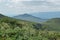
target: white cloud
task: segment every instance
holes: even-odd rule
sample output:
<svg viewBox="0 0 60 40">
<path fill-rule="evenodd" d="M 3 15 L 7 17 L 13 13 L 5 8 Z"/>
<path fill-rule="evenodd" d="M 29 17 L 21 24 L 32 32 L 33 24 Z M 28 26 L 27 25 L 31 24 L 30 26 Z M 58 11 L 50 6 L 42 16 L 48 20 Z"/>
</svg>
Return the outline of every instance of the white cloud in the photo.
<svg viewBox="0 0 60 40">
<path fill-rule="evenodd" d="M 10 13 L 13 14 L 11 13 L 15 14 L 19 14 L 32 12 L 39 12 L 52 11 L 60 11 L 60 0 L 7 0 L 9 1 L 6 0 L 2 1 L 4 0 L 0 0 L 0 2 L 4 2 L 2 3 L 0 3 L 0 11 L 4 13 L 8 13 L 6 14 Z M 6 1 L 6 2 L 5 3 L 5 1 Z M 28 5 L 27 6 L 27 4 L 28 4 Z M 58 6 L 57 7 L 57 5 L 58 5 Z"/>
<path fill-rule="evenodd" d="M 12 2 L 18 2 L 22 0 L 20 0 L 9 0 Z"/>
<path fill-rule="evenodd" d="M 33 1 L 31 0 L 9 0 L 12 2 L 17 3 L 23 1 Z"/>
<path fill-rule="evenodd" d="M 1 3 L 3 1 L 1 0 L 0 0 Z"/>
<path fill-rule="evenodd" d="M 0 2 L 5 2 L 7 0 L 0 0 Z"/>
<path fill-rule="evenodd" d="M 60 0 L 46 0 L 46 2 L 49 2 L 56 5 L 60 5 Z"/>
</svg>

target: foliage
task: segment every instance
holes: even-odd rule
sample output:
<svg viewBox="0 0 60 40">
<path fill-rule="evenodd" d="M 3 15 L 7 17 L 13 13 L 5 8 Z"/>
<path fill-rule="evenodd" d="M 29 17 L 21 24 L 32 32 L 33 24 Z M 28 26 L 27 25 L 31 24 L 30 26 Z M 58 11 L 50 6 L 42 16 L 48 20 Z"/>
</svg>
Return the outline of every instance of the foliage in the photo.
<svg viewBox="0 0 60 40">
<path fill-rule="evenodd" d="M 39 23 L 35 23 L 21 20 L 19 20 L 7 17 L 4 17 L 0 19 L 0 40 L 60 40 L 60 32 L 54 31 L 48 31 L 47 26 L 48 25 L 43 26 L 43 25 Z M 47 30 L 46 31 L 46 29 L 47 29 Z"/>
</svg>

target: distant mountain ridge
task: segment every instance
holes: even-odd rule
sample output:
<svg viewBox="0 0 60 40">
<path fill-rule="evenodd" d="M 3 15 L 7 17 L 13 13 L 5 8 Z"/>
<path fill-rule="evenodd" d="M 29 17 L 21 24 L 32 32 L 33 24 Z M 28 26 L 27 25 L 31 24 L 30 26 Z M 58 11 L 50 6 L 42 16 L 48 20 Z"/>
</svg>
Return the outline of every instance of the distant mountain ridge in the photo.
<svg viewBox="0 0 60 40">
<path fill-rule="evenodd" d="M 18 17 L 22 16 L 26 17 L 24 16 L 29 17 L 27 16 L 34 17 L 40 19 L 42 19 L 37 17 L 36 17 L 29 14 L 23 14 L 21 15 L 15 16 L 13 17 Z"/>
<path fill-rule="evenodd" d="M 34 13 L 30 13 L 30 15 L 32 15 L 43 19 L 47 19 L 56 18 L 60 18 L 60 12 L 36 12 Z"/>
<path fill-rule="evenodd" d="M 38 23 L 43 22 L 47 20 L 43 19 L 33 16 L 29 14 L 24 14 L 20 15 L 14 16 L 14 18 L 19 19 L 25 20 L 33 22 L 40 22 Z"/>
</svg>

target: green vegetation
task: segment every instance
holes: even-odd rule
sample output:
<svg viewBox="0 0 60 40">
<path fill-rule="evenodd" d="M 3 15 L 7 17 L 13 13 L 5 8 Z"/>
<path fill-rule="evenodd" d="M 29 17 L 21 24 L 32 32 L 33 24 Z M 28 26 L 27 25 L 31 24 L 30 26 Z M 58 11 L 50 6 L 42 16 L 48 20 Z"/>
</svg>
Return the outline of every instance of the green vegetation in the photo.
<svg viewBox="0 0 60 40">
<path fill-rule="evenodd" d="M 47 29 L 51 31 L 60 31 L 60 18 L 55 18 L 51 19 L 44 23 L 42 24 L 45 24 L 49 27 Z"/>
<path fill-rule="evenodd" d="M 48 28 L 50 28 L 46 25 L 44 25 L 48 23 L 43 24 L 31 22 L 20 20 L 19 20 L 12 18 L 7 17 L 3 17 L 1 18 L 0 19 L 0 40 L 60 40 L 60 32 L 54 31 L 49 31 Z"/>
</svg>

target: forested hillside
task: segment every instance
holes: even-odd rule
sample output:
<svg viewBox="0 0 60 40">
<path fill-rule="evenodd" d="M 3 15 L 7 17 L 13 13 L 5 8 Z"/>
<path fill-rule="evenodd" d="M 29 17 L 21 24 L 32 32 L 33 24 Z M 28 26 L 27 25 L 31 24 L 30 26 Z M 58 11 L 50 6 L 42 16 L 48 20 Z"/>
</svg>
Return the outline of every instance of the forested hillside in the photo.
<svg viewBox="0 0 60 40">
<path fill-rule="evenodd" d="M 53 19 L 49 19 L 49 20 L 43 24 L 46 24 L 48 26 L 48 30 L 53 31 L 60 31 L 60 18 L 51 18 Z"/>
<path fill-rule="evenodd" d="M 54 31 L 50 31 L 46 28 L 49 28 L 44 24 L 36 23 L 22 20 L 18 20 L 13 18 L 3 16 L 2 19 L 0 16 L 0 40 L 60 40 L 60 32 Z"/>
</svg>

